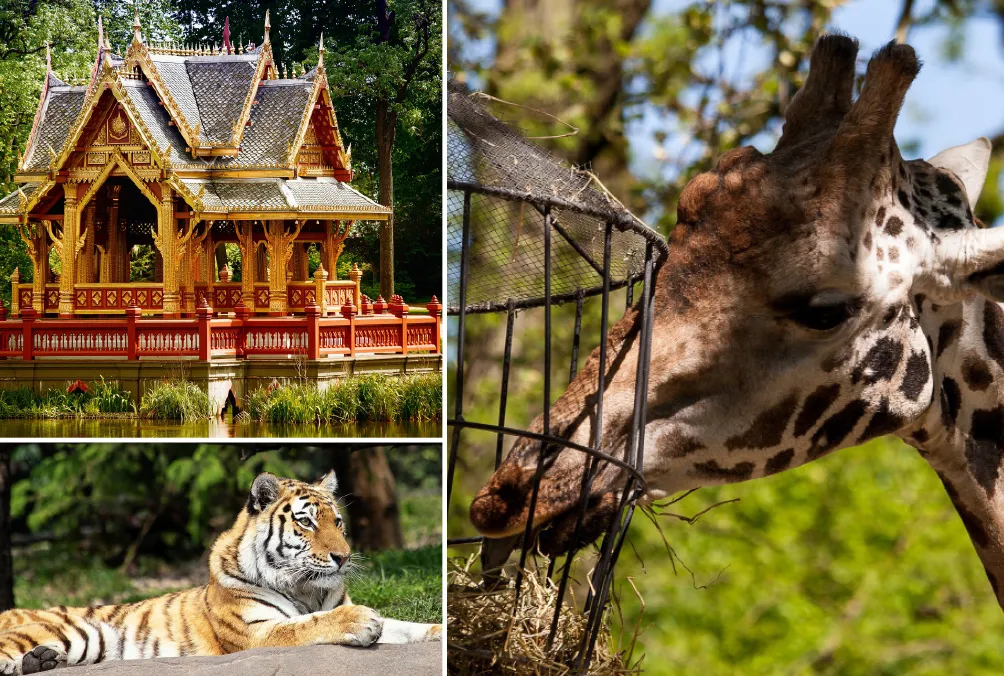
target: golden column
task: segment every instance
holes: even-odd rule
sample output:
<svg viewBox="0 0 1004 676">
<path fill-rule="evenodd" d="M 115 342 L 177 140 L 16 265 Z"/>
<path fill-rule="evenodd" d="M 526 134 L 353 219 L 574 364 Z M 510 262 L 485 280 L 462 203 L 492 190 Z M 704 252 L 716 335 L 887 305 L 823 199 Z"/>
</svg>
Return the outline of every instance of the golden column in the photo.
<svg viewBox="0 0 1004 676">
<path fill-rule="evenodd" d="M 344 248 L 344 243 L 355 221 L 345 220 L 326 220 L 325 224 L 324 263 L 332 281 L 338 279 L 337 270 L 337 262 Z"/>
<path fill-rule="evenodd" d="M 76 282 L 81 283 L 89 283 L 94 281 L 94 258 L 95 242 L 96 200 L 92 199 L 85 207 L 83 217 L 83 229 L 81 239 L 81 248 L 76 261 Z"/>
<path fill-rule="evenodd" d="M 293 246 L 293 252 L 290 264 L 293 281 L 307 281 L 309 276 L 309 264 L 307 252 L 308 243 L 296 242 Z"/>
<path fill-rule="evenodd" d="M 45 284 L 47 280 L 48 264 L 48 241 L 46 235 L 46 226 L 38 222 L 29 222 L 17 225 L 19 235 L 25 243 L 32 262 L 33 276 L 33 287 L 32 306 L 38 313 L 40 317 L 44 315 Z"/>
<path fill-rule="evenodd" d="M 196 281 L 205 284 L 205 291 L 207 302 L 212 306 L 215 298 L 214 287 L 216 279 L 215 260 L 215 243 L 212 234 L 213 221 L 206 221 L 205 226 L 205 231 L 200 241 L 199 251 L 196 274 Z"/>
<path fill-rule="evenodd" d="M 285 221 L 279 220 L 265 221 L 266 237 L 265 245 L 269 256 L 269 310 L 271 316 L 285 316 L 287 307 L 287 289 L 286 272 L 287 264 L 292 256 L 295 240 L 302 228 L 303 221 L 299 220 L 294 221 L 294 227 L 292 231 L 287 230 Z"/>
<path fill-rule="evenodd" d="M 201 236 L 193 236 L 187 245 L 182 248 L 180 285 L 181 289 L 182 311 L 186 316 L 194 316 L 196 308 L 196 291 L 195 287 L 196 277 L 196 270 L 202 250 L 202 244 L 208 234 L 208 223 Z M 199 221 L 193 217 L 192 222 L 192 232 L 194 233 Z"/>
<path fill-rule="evenodd" d="M 255 273 L 255 248 L 253 234 L 253 221 L 246 221 L 243 231 L 240 226 L 241 221 L 234 221 L 235 230 L 238 240 L 241 256 L 241 276 L 242 302 L 253 314 L 255 309 L 254 287 Z"/>
<path fill-rule="evenodd" d="M 121 185 L 113 184 L 108 186 L 109 203 L 106 228 L 107 236 L 105 250 L 102 256 L 102 266 L 100 281 L 115 283 L 129 280 L 123 279 L 124 269 L 124 244 L 125 240 L 124 233 L 119 226 L 118 216 Z"/>
<path fill-rule="evenodd" d="M 166 184 L 161 184 L 161 198 L 158 210 L 158 228 L 153 233 L 154 242 L 162 257 L 163 263 L 163 315 L 168 318 L 176 318 L 181 312 L 179 279 L 181 267 L 181 260 L 193 231 L 194 220 L 190 220 L 187 230 L 183 235 L 180 234 L 174 212 L 173 188 Z"/>
<path fill-rule="evenodd" d="M 75 260 L 84 242 L 80 235 L 80 216 L 77 205 L 77 184 L 63 183 L 65 197 L 63 226 L 58 238 L 54 232 L 50 222 L 45 221 L 50 237 L 60 256 L 61 268 L 59 279 L 59 316 L 65 318 L 72 318 L 74 313 Z"/>
</svg>

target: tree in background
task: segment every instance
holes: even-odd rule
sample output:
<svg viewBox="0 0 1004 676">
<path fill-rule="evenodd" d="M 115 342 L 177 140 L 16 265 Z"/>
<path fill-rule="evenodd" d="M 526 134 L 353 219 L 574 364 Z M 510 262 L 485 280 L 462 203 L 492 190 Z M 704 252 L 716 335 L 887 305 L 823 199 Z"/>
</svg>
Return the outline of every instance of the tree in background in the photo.
<svg viewBox="0 0 1004 676">
<path fill-rule="evenodd" d="M 300 0 L 239 2 L 206 0 L 179 0 L 173 15 L 181 25 L 187 41 L 220 43 L 224 18 L 229 17 L 233 39 L 260 43 L 265 10 L 271 11 L 273 52 L 280 64 L 304 63 L 308 69 L 316 63 L 319 40 L 323 34 L 327 51 L 325 62 L 333 102 L 344 140 L 352 146 L 356 188 L 394 209 L 394 218 L 378 228 L 361 228 L 347 244 L 346 260 L 363 262 L 379 260 L 379 291 L 386 299 L 395 292 L 412 299 L 440 293 L 438 275 L 429 273 L 442 268 L 441 211 L 441 54 L 442 6 L 440 0 L 334 0 L 322 3 Z"/>
<path fill-rule="evenodd" d="M 707 513 L 693 526 L 672 516 L 657 517 L 658 528 L 637 510 L 615 574 L 614 627 L 626 646 L 637 629 L 644 673 L 755 674 L 883 674 L 1000 673 L 1004 662 L 992 643 L 1004 628 L 1004 620 L 964 529 L 936 476 L 915 451 L 888 437 L 767 479 L 701 490 L 668 510 L 688 517 L 722 500 L 742 499 Z M 811 47 L 843 2 L 736 0 L 729 2 L 654 3 L 647 0 L 568 0 L 550 3 L 508 0 L 496 4 L 449 0 L 449 74 L 473 88 L 553 115 L 580 129 L 575 135 L 536 141 L 574 163 L 589 166 L 622 202 L 666 235 L 675 227 L 677 196 L 690 179 L 732 147 L 754 144 L 768 151 L 781 128 L 783 110 L 802 83 Z M 887 35 L 911 36 L 917 27 L 940 26 L 945 50 L 924 56 L 926 61 L 961 62 L 966 52 L 1001 48 L 965 39 L 972 18 L 1004 24 L 1004 4 L 903 1 Z M 506 323 L 502 316 L 467 316 L 465 419 L 495 421 Z M 524 309 L 515 319 L 506 425 L 523 428 L 541 410 L 543 313 Z M 474 493 L 492 473 L 496 439 L 466 432 L 447 525 L 451 538 L 472 535 L 467 508 Z M 567 381 L 575 314 L 570 304 L 553 309 L 552 398 Z M 1004 120 L 994 142 L 992 169 L 975 213 L 986 222 L 1001 221 L 1000 165 L 1004 156 Z M 556 136 L 569 130 L 532 111 L 490 103 L 491 109 L 533 136 Z M 586 300 L 578 365 L 599 341 L 597 300 Z M 624 308 L 625 294 L 617 293 L 610 300 L 613 317 Z M 458 546 L 451 554 L 467 558 L 473 548 Z M 628 146 L 627 130 L 643 147 Z"/>
</svg>

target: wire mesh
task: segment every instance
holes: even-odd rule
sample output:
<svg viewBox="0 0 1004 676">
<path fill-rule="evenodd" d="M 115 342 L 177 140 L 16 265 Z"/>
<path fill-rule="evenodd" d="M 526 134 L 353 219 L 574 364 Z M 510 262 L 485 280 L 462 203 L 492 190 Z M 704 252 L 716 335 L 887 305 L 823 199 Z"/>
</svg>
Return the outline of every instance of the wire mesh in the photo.
<svg viewBox="0 0 1004 676">
<path fill-rule="evenodd" d="M 557 584 L 559 601 L 552 619 L 547 644 L 549 650 L 558 627 L 587 510 L 592 482 L 608 464 L 624 470 L 616 514 L 602 535 L 585 602 L 587 628 L 574 658 L 567 666 L 575 673 L 587 673 L 608 603 L 614 568 L 645 481 L 640 472 L 644 455 L 645 408 L 653 306 L 652 284 L 656 267 L 667 253 L 666 242 L 600 189 L 592 176 L 554 158 L 485 110 L 457 85 L 450 83 L 448 169 L 449 314 L 456 316 L 456 370 L 448 470 L 448 501 L 452 495 L 465 429 L 496 433 L 494 468 L 501 464 L 506 435 L 539 441 L 539 452 L 527 513 L 531 515 L 520 540 L 520 557 L 515 582 L 517 604 L 523 575 L 539 526 L 532 521 L 547 457 L 554 453 L 582 453 L 589 457 L 579 491 L 579 508 L 569 550 L 559 571 L 554 569 L 559 557 L 552 558 L 547 574 Z M 576 308 L 569 377 L 576 378 L 584 303 L 589 296 L 601 296 L 600 345 L 607 344 L 611 291 L 626 286 L 629 307 L 638 282 L 642 294 L 636 305 L 641 349 L 635 383 L 635 410 L 628 446 L 622 458 L 602 452 L 602 412 L 607 356 L 604 350 L 599 353 L 596 422 L 588 447 L 551 434 L 549 415 L 552 390 L 552 306 L 574 300 Z M 466 318 L 471 313 L 506 312 L 506 329 L 496 425 L 464 420 Z M 542 385 L 543 428 L 537 434 L 505 426 L 516 311 L 530 307 L 544 308 L 543 378 Z M 480 543 L 480 536 L 449 539 L 449 545 Z"/>
</svg>

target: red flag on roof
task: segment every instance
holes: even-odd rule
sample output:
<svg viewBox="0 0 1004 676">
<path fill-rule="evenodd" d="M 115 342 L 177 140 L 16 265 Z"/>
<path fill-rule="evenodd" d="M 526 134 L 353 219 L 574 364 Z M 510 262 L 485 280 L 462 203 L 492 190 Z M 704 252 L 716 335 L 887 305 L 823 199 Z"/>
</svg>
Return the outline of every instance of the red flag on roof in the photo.
<svg viewBox="0 0 1004 676">
<path fill-rule="evenodd" d="M 223 41 L 226 51 L 228 55 L 232 53 L 232 46 L 230 40 L 230 34 L 229 19 L 228 15 L 225 19 L 225 23 L 223 31 Z"/>
</svg>

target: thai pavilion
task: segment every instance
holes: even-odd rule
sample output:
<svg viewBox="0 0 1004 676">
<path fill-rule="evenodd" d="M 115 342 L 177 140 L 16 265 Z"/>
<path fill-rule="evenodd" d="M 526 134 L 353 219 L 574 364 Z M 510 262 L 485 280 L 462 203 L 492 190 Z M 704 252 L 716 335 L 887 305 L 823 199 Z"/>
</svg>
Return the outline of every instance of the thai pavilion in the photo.
<svg viewBox="0 0 1004 676">
<path fill-rule="evenodd" d="M 3 377 L 43 390 L 72 378 L 116 378 L 138 395 L 150 380 L 172 374 L 170 360 L 192 359 L 217 405 L 232 395 L 239 401 L 246 386 L 298 373 L 288 358 L 306 357 L 318 382 L 361 371 L 404 372 L 440 371 L 440 304 L 434 296 L 423 312 L 412 312 L 400 296 L 372 301 L 360 293 L 360 270 L 355 265 L 343 280 L 336 279 L 337 260 L 356 221 L 385 221 L 392 212 L 352 188 L 351 152 L 342 141 L 327 85 L 322 39 L 317 68 L 290 74 L 273 61 L 267 12 L 262 45 L 231 45 L 227 28 L 220 48 L 145 44 L 137 13 L 133 39 L 123 55 L 116 54 L 98 25 L 98 50 L 88 79 L 70 83 L 54 75 L 49 58 L 41 100 L 15 179 L 19 189 L 0 200 L 0 224 L 17 228 L 32 260 L 32 283 L 22 283 L 15 269 L 10 313 L 0 304 L 0 371 Z M 154 280 L 130 281 L 130 255 L 142 244 L 154 249 Z M 234 243 L 240 248 L 241 280 L 235 283 L 225 261 L 219 266 L 215 253 L 220 243 Z M 308 278 L 308 247 L 318 246 L 322 263 Z M 58 275 L 50 264 L 50 254 L 59 259 Z"/>
<path fill-rule="evenodd" d="M 33 268 L 32 284 L 15 284 L 12 312 L 31 306 L 40 317 L 58 313 L 59 317 L 121 314 L 131 303 L 166 318 L 192 316 L 203 299 L 218 312 L 244 305 L 252 312 L 279 316 L 304 311 L 316 288 L 307 273 L 307 248 L 314 242 L 320 247 L 328 305 L 339 306 L 350 296 L 359 307 L 358 279 L 335 280 L 336 262 L 355 220 L 386 220 L 391 211 L 352 189 L 351 151 L 343 144 L 327 87 L 322 41 L 317 67 L 304 74 L 282 72 L 273 59 L 267 13 L 262 45 L 232 46 L 226 29 L 223 46 L 194 48 L 144 43 L 137 13 L 132 41 L 123 55 L 115 54 L 99 26 L 98 48 L 89 80 L 72 84 L 59 79 L 48 66 L 39 107 L 15 178 L 19 189 L 0 201 L 0 223 L 16 226 L 27 245 Z M 130 282 L 130 251 L 142 243 L 155 247 L 154 283 Z M 214 253 L 219 243 L 238 243 L 242 262 L 240 283 L 230 282 L 228 269 L 218 270 Z M 48 265 L 52 248 L 57 251 L 61 269 L 55 276 Z"/>
</svg>

